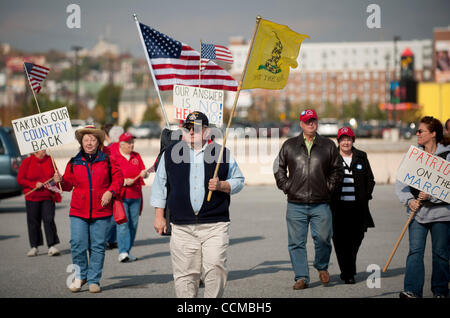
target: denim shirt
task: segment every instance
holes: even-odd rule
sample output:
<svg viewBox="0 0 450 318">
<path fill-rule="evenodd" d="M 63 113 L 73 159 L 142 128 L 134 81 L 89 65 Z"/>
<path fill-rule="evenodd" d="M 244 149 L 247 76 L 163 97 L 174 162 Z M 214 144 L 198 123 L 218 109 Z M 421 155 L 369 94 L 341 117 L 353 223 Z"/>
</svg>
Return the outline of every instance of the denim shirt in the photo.
<svg viewBox="0 0 450 318">
<path fill-rule="evenodd" d="M 201 209 L 205 195 L 205 192 L 209 189 L 205 189 L 204 183 L 204 152 L 207 144 L 206 142 L 200 151 L 195 151 L 193 148 L 189 147 L 190 160 L 190 173 L 189 177 L 190 189 L 190 199 L 193 210 L 197 213 Z M 164 161 L 165 152 L 160 159 L 160 161 L 152 187 L 152 193 L 150 199 L 150 205 L 159 208 L 166 208 L 167 190 L 166 184 L 167 176 Z M 233 156 L 230 153 L 228 174 L 226 180 L 230 185 L 231 190 L 230 194 L 234 194 L 239 192 L 243 189 L 245 179 Z"/>
</svg>

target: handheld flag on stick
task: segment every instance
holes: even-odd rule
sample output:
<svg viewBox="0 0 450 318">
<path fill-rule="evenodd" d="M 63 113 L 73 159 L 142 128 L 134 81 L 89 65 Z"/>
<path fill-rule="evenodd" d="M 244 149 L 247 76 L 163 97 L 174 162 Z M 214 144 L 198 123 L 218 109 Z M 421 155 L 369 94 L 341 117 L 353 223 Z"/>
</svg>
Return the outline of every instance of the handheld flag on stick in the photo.
<svg viewBox="0 0 450 318">
<path fill-rule="evenodd" d="M 42 82 L 46 77 L 50 70 L 49 68 L 35 64 L 26 62 L 24 64 L 29 81 L 31 86 L 33 90 L 36 94 L 40 92 L 41 88 L 41 84 Z"/>
<path fill-rule="evenodd" d="M 219 45 L 201 43 L 201 58 L 202 70 L 205 68 L 207 63 L 211 60 L 219 60 L 228 63 L 233 63 L 233 57 L 231 52 L 227 47 Z"/>
<path fill-rule="evenodd" d="M 36 95 L 41 89 L 40 83 L 44 80 L 50 70 L 51 69 L 36 64 L 24 62 L 24 69 L 26 73 L 29 84 L 32 90 L 35 102 L 39 113 L 41 112 Z M 58 171 L 52 155 L 49 152 L 54 170 Z M 62 191 L 60 183 L 58 183 L 59 189 Z"/>
<path fill-rule="evenodd" d="M 310 36 L 296 33 L 286 26 L 277 24 L 267 20 L 263 20 L 259 15 L 256 19 L 256 24 L 239 86 L 235 98 L 224 137 L 221 151 L 218 158 L 213 178 L 217 177 L 218 172 L 226 141 L 239 96 L 241 90 L 254 88 L 277 89 L 282 89 L 286 85 L 289 74 L 290 67 L 297 67 L 297 59 L 302 41 Z M 209 191 L 207 201 L 211 201 L 212 191 Z"/>
<path fill-rule="evenodd" d="M 172 90 L 174 85 L 178 84 L 190 86 L 200 86 L 204 88 L 234 91 L 236 91 L 238 85 L 228 72 L 213 62 L 208 63 L 199 84 L 199 72 L 200 54 L 188 45 L 173 39 L 166 35 L 146 25 L 138 23 L 149 59 L 149 63 L 153 70 L 157 87 L 161 90 Z"/>
<path fill-rule="evenodd" d="M 297 59 L 302 41 L 310 36 L 293 32 L 288 26 L 277 24 L 267 20 L 261 19 L 258 31 L 254 42 L 250 59 L 248 63 L 247 72 L 243 83 L 241 89 L 261 88 L 270 89 L 282 89 L 286 85 L 289 75 L 291 66 L 293 68 L 298 67 Z"/>
</svg>

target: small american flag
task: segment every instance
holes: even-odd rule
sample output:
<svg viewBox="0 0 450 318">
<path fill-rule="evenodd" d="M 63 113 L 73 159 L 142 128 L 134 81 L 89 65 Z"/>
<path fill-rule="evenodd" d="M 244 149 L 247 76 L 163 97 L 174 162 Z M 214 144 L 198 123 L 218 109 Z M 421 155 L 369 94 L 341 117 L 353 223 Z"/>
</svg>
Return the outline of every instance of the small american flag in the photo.
<svg viewBox="0 0 450 318">
<path fill-rule="evenodd" d="M 205 70 L 202 74 L 200 84 L 199 79 L 200 54 L 188 45 L 173 39 L 162 33 L 146 25 L 139 23 L 140 29 L 145 46 L 156 80 L 158 86 L 160 90 L 172 90 L 174 85 L 178 84 L 190 86 L 200 86 L 205 88 L 234 91 L 237 90 L 238 84 L 230 74 L 218 65 L 213 62 L 208 63 Z"/>
<path fill-rule="evenodd" d="M 39 93 L 41 89 L 41 83 L 46 77 L 50 70 L 49 68 L 35 64 L 26 62 L 25 64 L 24 62 L 29 78 L 30 84 L 35 93 Z"/>
<path fill-rule="evenodd" d="M 57 193 L 61 194 L 64 192 L 62 191 L 57 187 L 55 182 L 52 180 L 49 182 L 44 184 L 44 187 L 49 190 Z"/>
<path fill-rule="evenodd" d="M 201 58 L 202 56 L 201 65 L 201 70 L 205 69 L 206 66 L 210 60 L 219 60 L 223 61 L 227 63 L 233 63 L 233 57 L 231 52 L 227 47 L 218 45 L 210 44 L 206 44 L 202 43 L 201 46 Z"/>
</svg>

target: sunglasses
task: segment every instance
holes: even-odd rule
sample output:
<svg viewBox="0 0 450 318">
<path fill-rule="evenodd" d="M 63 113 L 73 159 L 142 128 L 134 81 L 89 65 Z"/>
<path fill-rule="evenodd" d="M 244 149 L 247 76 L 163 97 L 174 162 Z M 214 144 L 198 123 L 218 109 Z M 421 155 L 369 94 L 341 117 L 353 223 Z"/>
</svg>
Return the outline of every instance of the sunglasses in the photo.
<svg viewBox="0 0 450 318">
<path fill-rule="evenodd" d="M 425 130 L 418 129 L 418 131 L 417 129 L 415 133 L 418 134 L 422 134 L 424 132 L 429 132 Z"/>
</svg>

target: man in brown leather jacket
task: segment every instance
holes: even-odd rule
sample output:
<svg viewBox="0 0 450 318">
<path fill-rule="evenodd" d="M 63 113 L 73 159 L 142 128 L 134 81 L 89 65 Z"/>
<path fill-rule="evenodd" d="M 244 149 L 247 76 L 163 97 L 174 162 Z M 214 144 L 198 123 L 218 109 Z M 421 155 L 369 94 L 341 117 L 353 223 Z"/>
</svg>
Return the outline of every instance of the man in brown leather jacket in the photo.
<svg viewBox="0 0 450 318">
<path fill-rule="evenodd" d="M 288 232 L 288 247 L 296 281 L 293 288 L 297 290 L 307 288 L 310 281 L 306 246 L 309 223 L 311 226 L 311 233 L 314 241 L 315 251 L 315 258 L 313 266 L 318 270 L 320 280 L 325 286 L 329 281 L 328 266 L 332 248 L 331 242 L 332 232 L 332 216 L 329 204 L 333 190 L 342 180 L 344 172 L 337 148 L 333 141 L 317 134 L 318 120 L 316 112 L 309 108 L 300 114 L 300 125 L 303 131 L 299 136 L 288 139 L 282 146 L 274 166 L 274 173 L 277 185 L 287 196 L 288 203 L 286 216 Z"/>
</svg>

